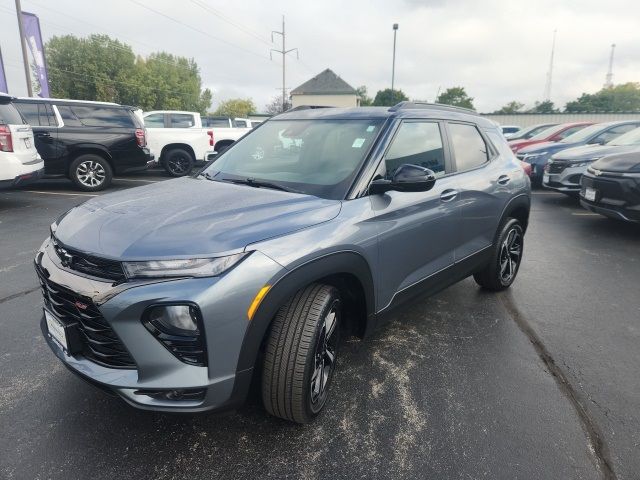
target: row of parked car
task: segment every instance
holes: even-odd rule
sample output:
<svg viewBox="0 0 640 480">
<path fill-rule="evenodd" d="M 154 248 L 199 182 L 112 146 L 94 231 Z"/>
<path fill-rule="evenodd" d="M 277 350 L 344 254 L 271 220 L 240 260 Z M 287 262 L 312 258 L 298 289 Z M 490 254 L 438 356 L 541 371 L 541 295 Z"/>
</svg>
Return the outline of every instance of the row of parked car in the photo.
<svg viewBox="0 0 640 480">
<path fill-rule="evenodd" d="M 510 137 L 509 144 L 516 157 L 529 167 L 533 184 L 558 191 L 573 196 L 578 196 L 583 207 L 612 218 L 628 221 L 640 221 L 640 119 L 601 123 L 584 122 L 533 126 Z"/>
<path fill-rule="evenodd" d="M 14 98 L 0 93 L 0 155 L 6 158 L 0 169 L 0 187 L 18 186 L 46 177 L 70 178 L 80 190 L 95 191 L 108 187 L 114 175 L 119 175 L 146 169 L 159 163 L 170 175 L 178 177 L 188 174 L 194 166 L 202 165 L 212 156 L 227 147 L 253 128 L 251 120 L 222 117 L 201 117 L 198 112 L 160 111 L 143 112 L 136 108 L 113 103 L 80 101 L 60 99 Z"/>
</svg>

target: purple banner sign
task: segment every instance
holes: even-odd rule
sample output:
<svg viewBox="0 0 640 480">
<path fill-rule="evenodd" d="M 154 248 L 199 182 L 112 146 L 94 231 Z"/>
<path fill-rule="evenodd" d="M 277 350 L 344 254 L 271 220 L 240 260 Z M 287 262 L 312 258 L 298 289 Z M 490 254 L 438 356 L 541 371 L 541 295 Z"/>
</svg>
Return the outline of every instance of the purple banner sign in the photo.
<svg viewBox="0 0 640 480">
<path fill-rule="evenodd" d="M 49 90 L 48 77 L 39 20 L 37 16 L 23 11 L 22 16 L 23 30 L 28 53 L 33 93 L 41 97 L 50 97 Z"/>
<path fill-rule="evenodd" d="M 5 72 L 3 62 L 1 49 L 0 52 L 0 92 L 4 93 L 8 93 L 8 89 Z"/>
</svg>

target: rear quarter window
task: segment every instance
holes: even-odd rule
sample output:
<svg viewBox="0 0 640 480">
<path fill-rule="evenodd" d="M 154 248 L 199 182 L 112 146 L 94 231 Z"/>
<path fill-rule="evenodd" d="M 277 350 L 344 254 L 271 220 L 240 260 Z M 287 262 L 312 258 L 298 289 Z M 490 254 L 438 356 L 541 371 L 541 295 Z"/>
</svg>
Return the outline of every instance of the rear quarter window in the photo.
<svg viewBox="0 0 640 480">
<path fill-rule="evenodd" d="M 6 104 L 0 104 L 0 124 L 18 125 L 26 123 L 23 118 L 19 112 L 13 104 L 10 103 Z"/>
<path fill-rule="evenodd" d="M 114 108 L 98 106 L 70 106 L 71 110 L 83 125 L 93 127 L 133 128 L 134 124 L 129 112 L 123 108 Z"/>
</svg>

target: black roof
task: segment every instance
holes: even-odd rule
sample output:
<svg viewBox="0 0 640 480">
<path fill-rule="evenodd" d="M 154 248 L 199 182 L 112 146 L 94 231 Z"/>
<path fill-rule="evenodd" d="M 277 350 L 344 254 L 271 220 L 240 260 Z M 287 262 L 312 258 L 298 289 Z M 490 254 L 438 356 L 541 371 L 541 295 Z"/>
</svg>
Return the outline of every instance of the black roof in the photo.
<svg viewBox="0 0 640 480">
<path fill-rule="evenodd" d="M 107 108 L 115 108 L 136 109 L 137 107 L 109 102 L 103 102 L 83 100 L 65 99 L 30 97 L 20 97 L 18 98 L 14 98 L 14 101 L 22 103 L 47 103 L 59 105 L 64 105 L 101 106 Z"/>
<path fill-rule="evenodd" d="M 328 68 L 323 71 L 314 77 L 291 91 L 291 95 L 302 94 L 318 94 L 322 95 L 341 94 L 356 94 L 356 90 L 330 69 Z"/>
<path fill-rule="evenodd" d="M 272 120 L 281 120 L 324 119 L 371 119 L 400 118 L 423 118 L 455 120 L 471 122 L 484 127 L 495 127 L 494 122 L 484 118 L 470 110 L 445 105 L 407 102 L 403 102 L 393 107 L 376 107 L 330 108 L 298 107 L 273 117 Z"/>
</svg>

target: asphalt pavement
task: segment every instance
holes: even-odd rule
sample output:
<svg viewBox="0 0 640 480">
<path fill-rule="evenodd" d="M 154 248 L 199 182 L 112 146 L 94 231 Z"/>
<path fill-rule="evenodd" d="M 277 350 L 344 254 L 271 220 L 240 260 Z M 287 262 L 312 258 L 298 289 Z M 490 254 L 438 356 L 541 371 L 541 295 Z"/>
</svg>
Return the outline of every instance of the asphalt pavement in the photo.
<svg viewBox="0 0 640 480">
<path fill-rule="evenodd" d="M 555 479 L 639 478 L 640 466 L 640 244 L 640 226 L 621 224 L 582 210 L 573 199 L 551 192 L 535 191 L 530 226 L 525 239 L 525 258 L 515 285 L 507 292 L 498 295 L 481 291 L 470 278 L 432 297 L 413 302 L 365 342 L 352 339 L 343 345 L 331 396 L 323 414 L 312 425 L 298 426 L 268 416 L 256 397 L 238 411 L 226 414 L 172 415 L 138 411 L 82 382 L 58 363 L 40 335 L 41 299 L 31 260 L 56 216 L 88 198 L 63 181 L 50 181 L 17 191 L 0 193 L 0 479 L 221 478 L 356 478 Z M 167 179 L 154 172 L 115 180 L 113 190 Z"/>
</svg>

